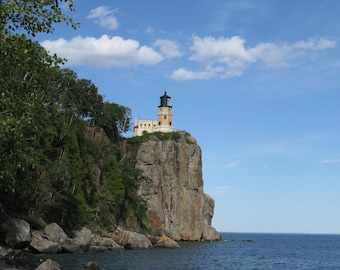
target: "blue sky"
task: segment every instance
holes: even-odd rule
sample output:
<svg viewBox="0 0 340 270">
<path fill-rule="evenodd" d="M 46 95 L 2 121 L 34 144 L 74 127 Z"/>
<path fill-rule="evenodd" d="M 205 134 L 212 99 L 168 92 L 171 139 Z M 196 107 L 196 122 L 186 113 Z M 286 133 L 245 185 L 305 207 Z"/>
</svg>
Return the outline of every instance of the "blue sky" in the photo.
<svg viewBox="0 0 340 270">
<path fill-rule="evenodd" d="M 53 35 L 39 35 L 38 39 L 45 48 L 68 59 L 67 67 L 76 71 L 79 77 L 92 80 L 107 101 L 114 102 L 131 108 L 133 118 L 156 119 L 159 97 L 166 91 L 170 95 L 173 108 L 173 124 L 175 129 L 188 131 L 195 137 L 203 152 L 203 167 L 204 191 L 215 199 L 215 213 L 212 224 L 220 231 L 238 232 L 335 233 L 340 233 L 340 139 L 339 117 L 340 113 L 340 29 L 340 0 L 256 0 L 208 0 L 164 1 L 148 0 L 110 1 L 106 0 L 90 1 L 76 1 L 76 11 L 69 14 L 82 25 L 75 31 L 65 26 L 57 26 Z"/>
</svg>

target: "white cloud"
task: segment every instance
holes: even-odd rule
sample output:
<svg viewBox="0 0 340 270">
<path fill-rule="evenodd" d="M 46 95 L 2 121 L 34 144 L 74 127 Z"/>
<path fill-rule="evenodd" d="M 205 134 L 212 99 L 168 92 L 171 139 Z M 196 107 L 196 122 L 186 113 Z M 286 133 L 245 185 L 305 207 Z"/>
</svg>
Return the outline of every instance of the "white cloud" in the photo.
<svg viewBox="0 0 340 270">
<path fill-rule="evenodd" d="M 275 68 L 276 67 L 286 67 L 288 66 L 288 62 L 290 59 L 291 48 L 287 45 L 281 45 L 281 46 L 271 43 L 261 43 L 256 46 L 256 47 L 249 49 L 249 51 L 254 58 L 265 63 L 267 67 Z"/>
<path fill-rule="evenodd" d="M 78 36 L 70 40 L 60 39 L 52 41 L 50 40 L 43 41 L 41 44 L 45 49 L 53 53 L 57 53 L 60 57 L 64 57 L 68 59 L 68 63 L 73 66 L 77 66 L 82 65 L 86 66 L 107 67 L 115 66 L 116 67 L 126 67 L 134 65 L 156 65 L 164 59 L 162 55 L 154 50 L 153 48 L 145 46 L 140 46 L 138 41 L 130 39 L 124 39 L 118 36 L 111 37 L 104 35 L 99 38 Z"/>
<path fill-rule="evenodd" d="M 188 59 L 196 62 L 200 65 L 205 67 L 205 71 L 192 71 L 188 70 L 183 67 L 174 71 L 171 77 L 175 80 L 192 80 L 197 79 L 224 78 L 228 78 L 242 75 L 245 69 L 256 63 L 264 63 L 268 68 L 289 67 L 290 61 L 297 57 L 301 57 L 301 52 L 306 52 L 310 50 L 320 50 L 331 49 L 335 47 L 337 42 L 323 38 L 316 40 L 300 41 L 290 44 L 260 43 L 253 47 L 248 48 L 245 46 L 246 40 L 236 36 L 229 38 L 222 37 L 216 38 L 210 36 L 201 38 L 197 36 L 193 36 L 192 41 L 192 46 L 190 47 L 191 55 Z"/>
<path fill-rule="evenodd" d="M 151 27 L 149 27 L 144 31 L 147 33 L 154 33 L 155 31 L 155 29 Z"/>
<path fill-rule="evenodd" d="M 292 45 L 292 48 L 304 49 L 319 50 L 330 49 L 336 47 L 336 42 L 334 41 L 328 40 L 324 38 L 320 38 L 319 40 L 314 40 L 312 39 L 308 41 L 301 41 L 297 42 Z"/>
<path fill-rule="evenodd" d="M 228 164 L 224 167 L 229 169 L 230 168 L 234 168 L 240 165 L 239 164 L 238 162 L 233 162 Z"/>
<path fill-rule="evenodd" d="M 332 160 L 322 160 L 321 163 L 324 164 L 336 163 L 340 163 L 340 159 L 334 159 Z"/>
<path fill-rule="evenodd" d="M 238 66 L 244 62 L 254 62 L 255 60 L 247 51 L 244 46 L 245 40 L 244 40 L 237 36 L 235 36 L 229 39 L 222 37 L 218 38 L 208 37 L 200 38 L 194 35 L 193 40 L 193 44 L 190 49 L 194 52 L 190 59 L 196 61 L 209 64 L 214 63 L 224 63 L 230 66 Z"/>
<path fill-rule="evenodd" d="M 170 58 L 181 57 L 182 54 L 179 49 L 179 45 L 176 42 L 165 39 L 159 39 L 152 45 L 155 47 L 159 47 L 159 48 L 161 52 L 166 58 Z"/>
<path fill-rule="evenodd" d="M 114 30 L 117 29 L 118 26 L 118 22 L 114 15 L 117 11 L 117 9 L 109 9 L 108 7 L 104 6 L 99 6 L 98 8 L 92 9 L 87 17 L 89 19 L 97 19 L 96 22 L 100 24 L 103 27 L 110 30 Z"/>
<path fill-rule="evenodd" d="M 215 77 L 216 76 L 213 72 L 205 71 L 195 71 L 195 72 L 184 69 L 185 68 L 181 68 L 174 71 L 171 76 L 172 79 L 180 81 L 189 80 L 195 80 L 210 79 Z"/>
</svg>

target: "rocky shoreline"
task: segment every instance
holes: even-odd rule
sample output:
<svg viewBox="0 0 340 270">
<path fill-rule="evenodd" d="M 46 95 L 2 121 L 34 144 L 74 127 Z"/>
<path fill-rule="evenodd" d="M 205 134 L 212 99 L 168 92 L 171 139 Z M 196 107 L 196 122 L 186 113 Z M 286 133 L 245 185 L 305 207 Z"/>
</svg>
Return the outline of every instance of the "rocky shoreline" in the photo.
<svg viewBox="0 0 340 270">
<path fill-rule="evenodd" d="M 5 234 L 5 245 L 0 246 L 0 269 L 7 270 L 17 269 L 54 270 L 59 270 L 64 269 L 56 262 L 48 259 L 36 266 L 28 266 L 18 265 L 18 259 L 24 255 L 31 254 L 51 254 L 66 253 L 89 252 L 99 252 L 126 249 L 157 248 L 180 248 L 179 244 L 172 239 L 166 236 L 150 236 L 122 229 L 118 227 L 112 232 L 106 232 L 99 230 L 91 230 L 86 227 L 81 228 L 72 231 L 67 234 L 58 224 L 54 223 L 49 224 L 42 230 L 32 230 L 29 223 L 24 220 L 14 218 L 5 222 L 1 227 Z M 83 266 L 86 269 L 101 269 L 96 262 L 90 262 Z"/>
</svg>

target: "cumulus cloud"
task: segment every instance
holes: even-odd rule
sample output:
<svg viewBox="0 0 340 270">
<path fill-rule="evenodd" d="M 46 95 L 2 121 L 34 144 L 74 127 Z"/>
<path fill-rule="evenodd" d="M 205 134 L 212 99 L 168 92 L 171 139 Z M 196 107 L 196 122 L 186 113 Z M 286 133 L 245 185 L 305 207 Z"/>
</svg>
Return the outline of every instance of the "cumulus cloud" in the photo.
<svg viewBox="0 0 340 270">
<path fill-rule="evenodd" d="M 130 39 L 124 39 L 118 36 L 111 37 L 107 35 L 104 35 L 99 38 L 78 36 L 70 40 L 60 39 L 52 41 L 50 40 L 43 41 L 41 44 L 45 49 L 67 59 L 69 64 L 73 66 L 80 66 L 78 65 L 101 67 L 126 67 L 134 65 L 155 65 L 162 61 L 164 58 L 160 53 L 156 52 L 153 48 L 145 46 L 141 46 L 138 41 Z"/>
<path fill-rule="evenodd" d="M 178 43 L 165 39 L 160 39 L 153 43 L 154 48 L 155 47 L 159 47 L 160 52 L 167 58 L 171 58 L 180 57 L 182 56 L 182 53 L 180 52 Z"/>
<path fill-rule="evenodd" d="M 188 80 L 199 79 L 222 78 L 228 78 L 236 76 L 241 76 L 245 70 L 251 65 L 257 63 L 264 63 L 266 67 L 271 68 L 284 67 L 288 67 L 292 59 L 297 56 L 300 51 L 304 52 L 310 50 L 314 51 L 319 50 L 331 49 L 335 47 L 337 42 L 323 38 L 316 40 L 300 41 L 290 44 L 260 43 L 253 47 L 246 47 L 246 40 L 238 36 L 234 36 L 230 38 L 222 37 L 217 38 L 213 37 L 203 37 L 193 36 L 192 40 L 192 44 L 190 48 L 191 55 L 188 60 L 196 62 L 201 66 L 205 67 L 205 70 L 193 71 L 188 70 L 182 67 L 172 73 L 171 77 L 175 80 Z"/>
<path fill-rule="evenodd" d="M 340 163 L 340 159 L 333 159 L 331 160 L 322 160 L 321 163 L 324 164 L 336 163 Z"/>
<path fill-rule="evenodd" d="M 230 38 L 219 37 L 221 38 L 206 37 L 202 38 L 195 36 L 193 38 L 193 43 L 190 49 L 193 53 L 189 60 L 192 60 L 209 64 L 214 63 L 223 63 L 232 66 L 238 66 L 242 63 L 251 62 L 256 61 L 251 55 L 246 49 L 244 45 L 245 41 L 239 37 L 235 36 L 229 39 Z"/>
<path fill-rule="evenodd" d="M 91 10 L 88 16 L 86 17 L 89 19 L 96 19 L 96 22 L 100 24 L 103 27 L 110 30 L 116 30 L 118 26 L 118 22 L 115 16 L 114 16 L 117 11 L 117 9 L 109 9 L 108 7 L 104 6 L 99 6 L 96 8 Z"/>
</svg>

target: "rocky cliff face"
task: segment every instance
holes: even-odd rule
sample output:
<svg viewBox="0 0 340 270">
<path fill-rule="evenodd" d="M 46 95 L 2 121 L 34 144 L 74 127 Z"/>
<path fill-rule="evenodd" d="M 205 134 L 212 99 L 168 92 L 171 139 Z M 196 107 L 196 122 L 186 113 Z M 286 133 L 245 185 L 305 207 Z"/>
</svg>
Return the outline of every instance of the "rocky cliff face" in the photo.
<svg viewBox="0 0 340 270">
<path fill-rule="evenodd" d="M 211 225 L 214 209 L 214 200 L 205 193 L 203 189 L 202 168 L 202 157 L 200 147 L 196 144 L 194 139 L 186 134 L 181 134 L 181 136 L 175 140 L 167 140 L 161 141 L 155 136 L 150 136 L 150 140 L 142 143 L 138 149 L 136 160 L 137 160 L 136 167 L 142 170 L 146 180 L 141 184 L 139 192 L 146 200 L 148 205 L 148 214 L 153 230 L 163 233 L 175 240 L 220 240 L 221 238 L 217 231 Z"/>
</svg>

